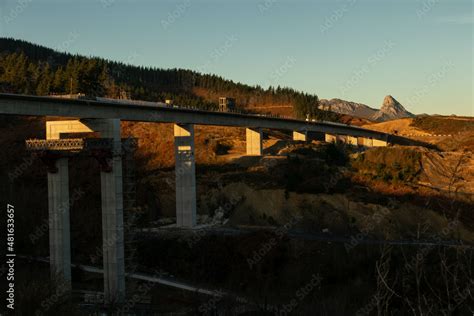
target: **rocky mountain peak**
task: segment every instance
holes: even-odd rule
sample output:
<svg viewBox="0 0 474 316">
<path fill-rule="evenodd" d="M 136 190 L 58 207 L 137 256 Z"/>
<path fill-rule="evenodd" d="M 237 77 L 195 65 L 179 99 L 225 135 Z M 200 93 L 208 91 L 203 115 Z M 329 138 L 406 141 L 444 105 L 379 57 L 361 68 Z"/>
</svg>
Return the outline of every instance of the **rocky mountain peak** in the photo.
<svg viewBox="0 0 474 316">
<path fill-rule="evenodd" d="M 381 109 L 374 115 L 372 119 L 379 121 L 383 121 L 392 119 L 396 119 L 406 117 L 413 117 L 414 115 L 406 110 L 393 96 L 389 95 L 384 98 L 384 100 Z"/>
<path fill-rule="evenodd" d="M 389 95 L 385 97 L 381 108 L 382 112 L 384 110 L 392 111 L 390 110 L 399 110 L 406 111 L 404 107 L 393 97 L 390 95 Z"/>
<path fill-rule="evenodd" d="M 384 106 L 391 106 L 393 105 L 400 104 L 393 96 L 389 95 L 388 95 L 384 98 L 383 105 Z"/>
</svg>

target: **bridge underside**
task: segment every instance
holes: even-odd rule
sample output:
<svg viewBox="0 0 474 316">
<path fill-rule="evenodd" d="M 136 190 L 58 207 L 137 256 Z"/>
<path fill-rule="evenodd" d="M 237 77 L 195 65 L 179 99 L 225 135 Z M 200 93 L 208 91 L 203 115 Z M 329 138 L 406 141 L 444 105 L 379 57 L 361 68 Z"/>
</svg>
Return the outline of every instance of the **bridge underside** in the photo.
<svg viewBox="0 0 474 316">
<path fill-rule="evenodd" d="M 133 105 L 95 102 L 95 101 L 54 100 L 36 97 L 19 98 L 0 94 L 0 114 L 32 115 L 71 117 L 89 117 L 81 120 L 53 121 L 46 123 L 46 140 L 37 140 L 26 142 L 30 149 L 46 152 L 48 168 L 48 199 L 50 223 L 50 264 L 53 277 L 62 279 L 70 289 L 71 277 L 70 229 L 69 208 L 70 204 L 68 170 L 68 155 L 82 153 L 97 155 L 100 163 L 103 247 L 104 281 L 104 298 L 106 302 L 123 302 L 125 298 L 124 213 L 122 162 L 123 144 L 120 125 L 121 119 L 133 121 L 174 123 L 174 136 L 176 188 L 176 226 L 193 228 L 196 224 L 196 186 L 194 124 L 246 127 L 246 155 L 261 156 L 263 151 L 263 129 L 280 129 L 292 131 L 294 141 L 308 141 L 315 140 L 344 143 L 357 146 L 387 146 L 388 134 L 350 127 L 340 124 L 316 123 L 293 120 L 234 114 L 186 110 L 177 111 L 172 109 Z M 100 133 L 100 139 L 61 138 L 76 133 Z"/>
</svg>

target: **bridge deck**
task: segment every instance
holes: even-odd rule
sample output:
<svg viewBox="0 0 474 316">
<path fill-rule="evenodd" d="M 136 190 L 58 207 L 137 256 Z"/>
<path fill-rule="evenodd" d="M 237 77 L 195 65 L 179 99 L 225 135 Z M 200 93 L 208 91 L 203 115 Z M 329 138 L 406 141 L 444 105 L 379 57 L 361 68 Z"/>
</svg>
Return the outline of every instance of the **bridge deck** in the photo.
<svg viewBox="0 0 474 316">
<path fill-rule="evenodd" d="M 8 94 L 0 94 L 0 114 L 22 115 L 29 116 L 54 116 L 59 117 L 120 119 L 126 121 L 153 122 L 187 124 L 225 126 L 276 129 L 295 131 L 302 131 L 319 132 L 377 139 L 386 141 L 390 138 L 389 134 L 337 123 L 325 122 L 309 122 L 300 120 L 259 115 L 206 111 L 201 110 L 160 106 L 140 105 L 134 103 L 102 101 L 68 99 Z"/>
</svg>

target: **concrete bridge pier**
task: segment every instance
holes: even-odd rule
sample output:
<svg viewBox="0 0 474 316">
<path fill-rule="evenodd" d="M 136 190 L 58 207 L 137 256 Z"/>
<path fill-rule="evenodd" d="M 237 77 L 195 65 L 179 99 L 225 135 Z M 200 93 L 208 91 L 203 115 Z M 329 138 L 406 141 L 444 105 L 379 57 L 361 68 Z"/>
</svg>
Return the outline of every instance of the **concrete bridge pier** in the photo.
<svg viewBox="0 0 474 316">
<path fill-rule="evenodd" d="M 358 143 L 360 146 L 367 147 L 373 147 L 373 140 L 374 139 L 370 138 L 359 137 L 358 139 Z"/>
<path fill-rule="evenodd" d="M 308 136 L 308 132 L 306 131 L 293 131 L 293 140 L 296 141 L 303 141 L 305 142 L 309 140 Z"/>
<path fill-rule="evenodd" d="M 388 141 L 375 139 L 373 141 L 373 147 L 384 147 L 388 146 Z"/>
<path fill-rule="evenodd" d="M 384 147 L 388 146 L 388 142 L 386 140 L 382 140 L 369 138 L 360 137 L 357 139 L 357 143 L 359 146 L 370 147 Z"/>
<path fill-rule="evenodd" d="M 261 156 L 263 152 L 263 133 L 261 128 L 246 128 L 246 147 L 247 155 L 252 156 Z"/>
<path fill-rule="evenodd" d="M 175 167 L 176 183 L 176 223 L 178 227 L 192 227 L 196 226 L 196 189 L 195 154 L 194 131 L 194 125 L 190 124 L 175 124 L 174 127 L 175 149 L 175 157 L 176 163 Z"/>
<path fill-rule="evenodd" d="M 123 303 L 125 299 L 125 270 L 124 247 L 123 206 L 122 155 L 121 134 L 120 119 L 111 119 L 109 120 L 92 120 L 84 121 L 91 129 L 99 132 L 101 137 L 113 140 L 112 156 L 107 161 L 108 166 L 100 171 L 101 182 L 102 220 L 103 250 L 104 286 L 104 301 L 107 303 Z"/>
<path fill-rule="evenodd" d="M 65 288 L 65 290 L 71 290 L 71 261 L 70 238 L 70 213 L 68 169 L 68 158 L 58 158 L 54 163 L 54 170 L 48 170 L 47 178 L 48 180 L 48 198 L 49 220 L 50 267 L 51 275 L 53 280 L 59 283 L 58 285 Z"/>
<path fill-rule="evenodd" d="M 349 134 L 346 138 L 346 144 L 356 146 L 358 146 L 358 139 L 357 137 L 349 136 Z"/>
<path fill-rule="evenodd" d="M 50 270 L 52 279 L 71 290 L 71 260 L 70 237 L 70 210 L 69 187 L 68 158 L 59 158 L 55 159 L 50 157 L 48 163 L 49 168 L 47 173 L 48 189 L 49 234 L 50 258 Z M 46 123 L 46 140 L 55 140 L 60 139 L 61 133 L 84 132 L 86 128 L 78 121 L 52 121 Z"/>
<path fill-rule="evenodd" d="M 62 134 L 71 134 L 95 132 L 99 132 L 101 137 L 113 140 L 113 146 L 111 155 L 105 159 L 107 166 L 101 165 L 101 176 L 102 223 L 103 247 L 104 287 L 104 297 L 105 303 L 122 303 L 125 298 L 125 275 L 124 252 L 122 171 L 122 157 L 120 119 L 92 119 L 91 120 L 53 121 L 46 123 L 46 140 L 60 139 Z M 71 279 L 71 260 L 70 247 L 69 204 L 68 164 L 67 158 L 60 158 L 55 163 L 55 170 L 48 171 L 48 188 L 50 227 L 50 258 L 51 270 L 70 283 Z"/>
<path fill-rule="evenodd" d="M 339 139 L 339 135 L 327 134 L 326 132 L 325 137 L 325 142 L 330 143 L 337 143 L 340 138 Z"/>
<path fill-rule="evenodd" d="M 333 142 L 334 143 L 343 143 L 349 145 L 357 146 L 360 145 L 360 138 L 355 137 L 348 135 L 340 135 L 326 134 L 325 137 L 325 141 L 329 143 Z"/>
<path fill-rule="evenodd" d="M 293 140 L 296 141 L 302 141 L 309 142 L 313 140 L 324 141 L 325 139 L 325 134 L 321 132 L 303 131 L 293 131 Z"/>
</svg>

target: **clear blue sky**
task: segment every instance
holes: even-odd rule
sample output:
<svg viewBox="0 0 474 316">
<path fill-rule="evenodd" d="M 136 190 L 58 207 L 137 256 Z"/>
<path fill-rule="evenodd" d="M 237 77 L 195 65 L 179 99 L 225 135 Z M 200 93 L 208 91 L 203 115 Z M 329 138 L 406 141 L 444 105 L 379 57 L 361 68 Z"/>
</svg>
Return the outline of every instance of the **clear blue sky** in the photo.
<svg viewBox="0 0 474 316">
<path fill-rule="evenodd" d="M 474 115 L 473 84 L 473 0 L 315 0 L 311 1 L 285 0 L 175 0 L 0 0 L 0 34 L 33 42 L 73 53 L 103 57 L 133 64 L 169 68 L 186 68 L 220 75 L 227 78 L 249 84 L 289 86 L 304 91 L 317 94 L 320 98 L 341 98 L 379 107 L 385 95 L 391 94 L 414 113 Z"/>
</svg>

